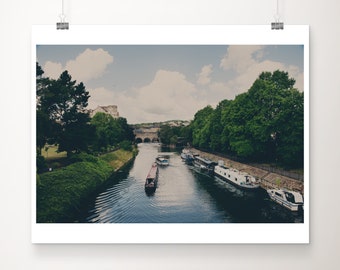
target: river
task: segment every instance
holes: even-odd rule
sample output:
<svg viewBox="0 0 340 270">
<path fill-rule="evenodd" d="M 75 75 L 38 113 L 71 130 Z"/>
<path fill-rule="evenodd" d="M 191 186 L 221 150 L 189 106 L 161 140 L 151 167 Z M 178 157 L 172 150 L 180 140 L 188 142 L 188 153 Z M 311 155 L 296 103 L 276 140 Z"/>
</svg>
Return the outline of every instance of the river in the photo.
<svg viewBox="0 0 340 270">
<path fill-rule="evenodd" d="M 172 152 L 168 149 L 162 149 L 158 144 L 148 143 L 140 143 L 139 148 L 139 153 L 132 164 L 112 177 L 102 189 L 87 202 L 83 216 L 79 220 L 85 223 L 299 223 L 303 222 L 303 213 L 292 212 L 271 201 L 264 190 L 250 191 L 240 189 L 216 177 L 209 176 L 199 173 L 192 167 L 185 164 L 182 160 L 178 152 Z M 170 157 L 170 166 L 159 168 L 158 186 L 154 194 L 146 194 L 144 188 L 145 179 L 158 153 L 169 151 Z"/>
</svg>

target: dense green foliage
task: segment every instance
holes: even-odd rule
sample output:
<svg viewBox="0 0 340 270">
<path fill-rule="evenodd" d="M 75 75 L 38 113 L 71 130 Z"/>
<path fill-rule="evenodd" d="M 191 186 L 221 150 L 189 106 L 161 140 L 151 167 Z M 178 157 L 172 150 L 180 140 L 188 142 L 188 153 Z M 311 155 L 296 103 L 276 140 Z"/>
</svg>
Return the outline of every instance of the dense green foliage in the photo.
<svg viewBox="0 0 340 270">
<path fill-rule="evenodd" d="M 188 126 L 183 125 L 179 126 L 171 126 L 167 124 L 161 126 L 159 133 L 159 137 L 161 142 L 166 145 L 178 145 L 182 146 L 191 141 L 191 128 Z"/>
<path fill-rule="evenodd" d="M 87 92 L 83 83 L 77 84 L 65 70 L 57 80 L 42 77 L 43 71 L 37 63 L 37 146 L 39 154 L 43 146 L 47 143 L 54 143 L 59 145 L 59 151 L 65 151 L 69 154 L 73 151 L 86 151 L 93 135 L 93 129 L 89 124 L 89 116 L 85 109 L 88 105 L 89 93 Z"/>
<path fill-rule="evenodd" d="M 100 160 L 99 158 L 95 158 L 95 161 L 82 161 L 74 163 L 64 168 L 47 173 L 41 174 L 39 183 L 37 185 L 37 222 L 64 222 L 69 220 L 80 207 L 80 203 L 88 196 L 101 184 L 109 177 L 112 172 L 112 168 L 104 161 Z"/>
<path fill-rule="evenodd" d="M 303 164 L 304 145 L 303 141 L 304 129 L 304 97 L 303 93 L 294 88 L 295 80 L 288 77 L 288 73 L 280 71 L 261 73 L 248 91 L 239 95 L 233 100 L 222 100 L 214 110 L 210 105 L 196 112 L 193 122 L 185 129 L 190 132 L 186 138 L 194 146 L 210 151 L 214 151 L 235 156 L 247 161 L 265 162 L 274 163 L 291 168 L 302 168 Z M 185 136 L 182 128 L 165 126 L 160 129 L 161 141 L 170 142 L 171 138 L 176 139 L 176 135 Z"/>
<path fill-rule="evenodd" d="M 82 82 L 78 84 L 65 70 L 57 80 L 43 77 L 44 72 L 37 62 L 36 67 L 36 123 L 37 173 L 46 172 L 49 167 L 56 168 L 62 166 L 52 166 L 49 158 L 48 165 L 42 154 L 42 149 L 47 148 L 51 145 L 58 147 L 58 152 L 67 152 L 67 156 L 62 164 L 63 168 L 37 175 L 37 222 L 63 222 L 68 220 L 79 208 L 82 201 L 111 175 L 113 171 L 125 165 L 135 154 L 131 144 L 134 139 L 132 128 L 128 125 L 125 118 L 114 119 L 109 114 L 97 113 L 91 121 L 87 108 L 89 93 Z M 105 160 L 85 153 L 97 154 L 103 151 L 111 151 L 120 147 L 124 148 L 109 156 L 104 156 Z M 60 159 L 54 161 L 60 162 Z"/>
<path fill-rule="evenodd" d="M 134 140 L 134 136 L 132 128 L 127 124 L 127 120 L 121 117 L 115 120 L 111 115 L 101 113 L 97 113 L 91 120 L 87 109 L 89 94 L 82 82 L 78 84 L 72 78 L 67 71 L 64 71 L 57 80 L 43 77 L 44 72 L 37 62 L 36 65 L 36 85 L 37 89 L 36 94 L 36 110 L 37 132 L 36 140 L 37 146 L 37 164 L 43 165 L 41 159 L 42 149 L 47 145 L 58 145 L 58 152 L 66 151 L 68 157 L 74 153 L 85 152 L 90 152 L 94 153 L 103 152 L 117 148 L 120 142 L 126 141 L 130 141 L 130 145 Z"/>
<path fill-rule="evenodd" d="M 92 149 L 95 151 L 106 151 L 107 148 L 118 146 L 122 141 L 126 148 L 126 143 L 129 142 L 131 147 L 131 141 L 135 140 L 132 128 L 128 125 L 126 119 L 121 117 L 116 119 L 114 119 L 111 115 L 100 112 L 97 112 L 91 120 L 91 124 L 95 129 L 95 135 L 93 139 Z"/>
<path fill-rule="evenodd" d="M 225 100 L 221 101 L 215 110 L 210 107 L 207 107 L 197 112 L 191 125 L 193 134 L 193 145 L 203 148 L 235 155 L 248 160 L 257 161 L 275 162 L 290 167 L 303 167 L 303 133 L 304 129 L 303 116 L 303 94 L 293 87 L 295 80 L 288 77 L 288 73 L 279 71 L 262 73 L 247 92 L 239 95 L 232 101 Z"/>
<path fill-rule="evenodd" d="M 79 213 L 82 202 L 102 184 L 108 179 L 115 170 L 122 167 L 135 156 L 135 152 L 131 151 L 119 150 L 114 152 L 107 154 L 102 157 L 95 157 L 86 153 L 75 154 L 69 159 L 72 164 L 64 168 L 43 174 L 37 175 L 37 223 L 44 223 L 69 222 Z"/>
</svg>

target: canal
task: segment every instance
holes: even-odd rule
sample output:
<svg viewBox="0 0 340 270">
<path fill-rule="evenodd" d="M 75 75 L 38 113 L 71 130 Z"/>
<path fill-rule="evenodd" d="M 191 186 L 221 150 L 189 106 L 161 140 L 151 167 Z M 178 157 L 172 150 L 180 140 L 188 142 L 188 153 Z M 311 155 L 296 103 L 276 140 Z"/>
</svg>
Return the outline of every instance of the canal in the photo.
<svg viewBox="0 0 340 270">
<path fill-rule="evenodd" d="M 145 179 L 158 153 L 168 151 L 157 144 L 149 143 L 140 143 L 139 152 L 134 162 L 129 167 L 113 176 L 103 188 L 87 202 L 83 217 L 78 220 L 85 223 L 299 223 L 303 222 L 303 213 L 294 213 L 271 201 L 264 190 L 250 191 L 240 189 L 216 177 L 209 176 L 199 173 L 192 167 L 185 164 L 182 160 L 178 152 L 169 152 L 170 158 L 170 166 L 159 168 L 158 186 L 154 194 L 146 194 L 144 188 Z"/>
</svg>

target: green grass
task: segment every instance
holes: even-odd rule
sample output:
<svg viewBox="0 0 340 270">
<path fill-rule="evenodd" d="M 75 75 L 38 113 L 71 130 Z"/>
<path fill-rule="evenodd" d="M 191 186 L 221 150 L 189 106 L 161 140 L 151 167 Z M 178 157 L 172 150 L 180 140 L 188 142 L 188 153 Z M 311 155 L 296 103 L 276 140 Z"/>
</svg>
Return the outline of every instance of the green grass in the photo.
<svg viewBox="0 0 340 270">
<path fill-rule="evenodd" d="M 58 146 L 49 146 L 42 149 L 42 153 L 41 153 L 43 157 L 47 160 L 54 160 L 67 157 L 67 153 L 65 152 L 57 152 Z"/>
<path fill-rule="evenodd" d="M 101 157 L 99 158 L 107 162 L 115 171 L 120 168 L 130 160 L 133 158 L 133 152 L 120 149 L 119 150 L 99 156 Z"/>
</svg>

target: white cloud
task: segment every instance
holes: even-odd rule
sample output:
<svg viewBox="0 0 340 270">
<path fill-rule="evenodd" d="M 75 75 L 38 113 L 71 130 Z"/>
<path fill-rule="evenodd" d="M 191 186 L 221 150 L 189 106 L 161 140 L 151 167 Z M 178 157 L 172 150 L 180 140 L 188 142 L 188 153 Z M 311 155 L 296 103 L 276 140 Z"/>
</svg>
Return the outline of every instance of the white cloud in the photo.
<svg viewBox="0 0 340 270">
<path fill-rule="evenodd" d="M 90 95 L 89 101 L 88 104 L 88 108 L 93 109 L 97 107 L 99 105 L 103 106 L 107 105 L 111 105 L 115 104 L 114 101 L 114 93 L 111 91 L 103 87 L 98 87 L 100 88 L 90 89 L 88 90 Z"/>
<path fill-rule="evenodd" d="M 211 82 L 211 78 L 210 76 L 213 70 L 212 67 L 211 63 L 210 65 L 206 65 L 202 67 L 201 71 L 198 75 L 197 83 L 201 85 L 205 85 L 210 83 Z"/>
<path fill-rule="evenodd" d="M 262 46 L 250 46 L 246 45 L 240 46 L 229 46 L 226 54 L 222 59 L 220 63 L 220 67 L 225 70 L 234 70 L 239 73 L 245 72 L 249 67 L 257 63 L 258 60 L 261 59 L 262 55 L 263 55 L 261 51 L 264 47 Z"/>
<path fill-rule="evenodd" d="M 224 71 L 232 70 L 236 72 L 236 76 L 226 84 L 226 88 L 231 89 L 234 94 L 238 94 L 247 91 L 262 72 L 267 71 L 272 72 L 279 69 L 280 70 L 288 72 L 289 76 L 295 79 L 296 81 L 295 87 L 302 91 L 303 91 L 303 72 L 301 72 L 297 66 L 289 65 L 285 65 L 284 63 L 268 60 L 263 60 L 265 46 L 248 46 L 230 46 L 227 51 L 226 55 L 221 59 L 220 66 Z"/>
<path fill-rule="evenodd" d="M 93 108 L 99 105 L 110 104 L 114 104 L 118 106 L 118 110 L 121 116 L 127 118 L 129 123 L 161 121 L 176 119 L 190 120 L 199 109 L 201 109 L 208 104 L 207 101 L 198 98 L 198 91 L 193 83 L 189 82 L 184 75 L 176 71 L 158 70 L 153 79 L 148 85 L 122 92 L 116 92 L 101 88 L 95 89 L 90 91 L 91 97 L 89 101 L 89 107 Z"/>
<path fill-rule="evenodd" d="M 69 60 L 63 68 L 62 63 L 55 63 L 50 61 L 46 62 L 43 68 L 45 75 L 51 78 L 57 79 L 64 70 L 68 70 L 71 77 L 79 82 L 86 82 L 92 79 L 99 78 L 104 74 L 106 69 L 109 64 L 113 63 L 113 57 L 106 51 L 100 48 L 96 50 L 87 49 L 80 54 L 73 60 Z"/>
<path fill-rule="evenodd" d="M 52 61 L 47 61 L 44 66 L 43 68 L 44 72 L 44 76 L 49 77 L 55 79 L 59 78 L 60 74 L 63 72 L 63 68 L 61 63 L 51 62 Z"/>
</svg>

